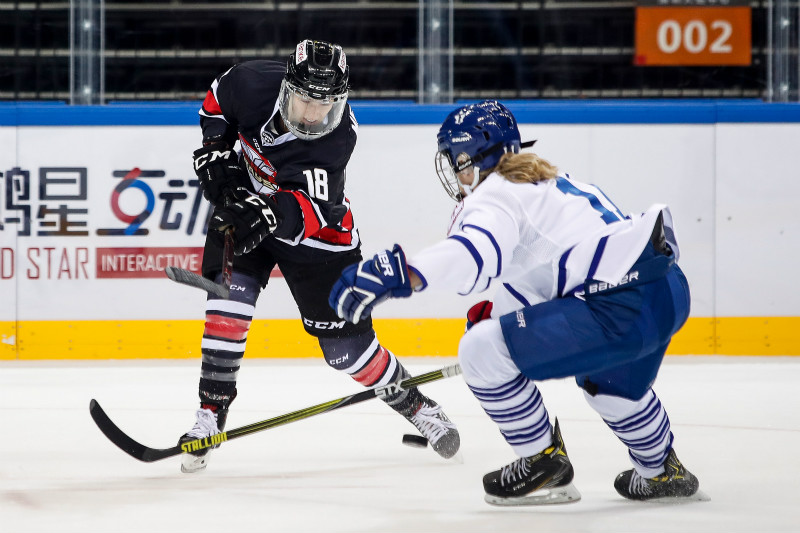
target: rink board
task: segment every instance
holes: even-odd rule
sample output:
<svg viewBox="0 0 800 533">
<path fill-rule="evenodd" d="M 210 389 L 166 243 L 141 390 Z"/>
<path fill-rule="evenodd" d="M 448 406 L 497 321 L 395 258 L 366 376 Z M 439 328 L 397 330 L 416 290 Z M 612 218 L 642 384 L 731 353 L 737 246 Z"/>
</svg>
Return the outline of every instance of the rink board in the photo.
<svg viewBox="0 0 800 533">
<path fill-rule="evenodd" d="M 0 110 L 0 198 L 0 359 L 195 357 L 198 352 L 206 297 L 202 292 L 167 281 L 162 271 L 167 265 L 199 269 L 209 207 L 199 193 L 189 157 L 200 139 L 196 104 L 118 104 L 95 107 L 6 102 Z M 707 101 L 511 102 L 524 139 L 538 139 L 536 151 L 576 179 L 599 185 L 625 213 L 642 211 L 655 202 L 670 204 L 682 253 L 680 262 L 692 290 L 691 318 L 669 349 L 673 354 L 798 355 L 800 343 L 800 286 L 790 282 L 800 258 L 800 185 L 795 169 L 800 168 L 800 105 L 711 100 Z M 360 123 L 358 144 L 348 167 L 348 194 L 366 257 L 400 242 L 409 256 L 444 237 L 453 204 L 443 192 L 432 168 L 437 125 L 453 106 L 352 102 Z M 491 292 L 465 297 L 426 291 L 409 300 L 388 301 L 375 311 L 381 341 L 401 355 L 455 355 L 465 312 L 473 302 L 491 297 Z M 303 331 L 298 311 L 284 280 L 277 271 L 258 302 L 247 357 L 318 357 L 317 342 Z"/>
<path fill-rule="evenodd" d="M 180 321 L 29 321 L 18 324 L 7 322 L 0 323 L 0 360 L 85 359 L 136 359 L 199 358 L 203 321 L 184 320 Z M 692 317 L 674 338 L 667 353 L 673 355 L 713 354 L 734 356 L 758 354 L 764 356 L 800 355 L 800 346 L 796 339 L 800 321 L 797 317 L 733 317 L 713 319 Z M 381 342 L 399 356 L 455 356 L 464 327 L 463 319 L 376 319 L 375 328 Z M 254 320 L 248 338 L 247 358 L 321 358 L 317 340 L 305 332 L 299 319 Z"/>
</svg>

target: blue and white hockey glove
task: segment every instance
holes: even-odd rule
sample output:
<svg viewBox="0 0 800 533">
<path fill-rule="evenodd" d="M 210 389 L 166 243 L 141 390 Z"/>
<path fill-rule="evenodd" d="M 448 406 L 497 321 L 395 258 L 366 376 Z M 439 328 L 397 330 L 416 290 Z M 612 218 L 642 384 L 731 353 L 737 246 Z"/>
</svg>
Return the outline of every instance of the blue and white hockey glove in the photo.
<svg viewBox="0 0 800 533">
<path fill-rule="evenodd" d="M 374 306 L 390 298 L 402 298 L 411 296 L 412 292 L 405 255 L 401 247 L 395 244 L 392 250 L 385 250 L 377 254 L 371 259 L 345 268 L 329 295 L 329 304 L 339 317 L 355 324 L 362 319 L 370 316 Z"/>
</svg>

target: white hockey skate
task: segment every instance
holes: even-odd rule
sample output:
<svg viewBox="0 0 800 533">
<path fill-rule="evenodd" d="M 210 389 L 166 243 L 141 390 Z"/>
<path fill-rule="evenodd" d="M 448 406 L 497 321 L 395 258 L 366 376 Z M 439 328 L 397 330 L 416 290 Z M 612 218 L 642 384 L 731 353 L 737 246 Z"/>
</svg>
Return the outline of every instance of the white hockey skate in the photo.
<svg viewBox="0 0 800 533">
<path fill-rule="evenodd" d="M 418 429 L 422 436 L 426 438 L 435 452 L 445 459 L 454 458 L 459 450 L 460 446 L 460 437 L 455 424 L 449 420 L 437 403 L 421 393 L 417 389 L 413 389 L 404 403 L 408 402 L 407 406 L 397 410 Z"/>
<path fill-rule="evenodd" d="M 210 409 L 201 407 L 196 413 L 196 421 L 192 429 L 182 436 L 179 440 L 179 444 L 199 439 L 207 438 L 220 433 L 222 428 L 218 425 L 218 414 Z M 182 461 L 181 470 L 184 473 L 194 473 L 206 468 L 208 462 L 210 450 L 218 446 L 212 446 L 188 453 L 184 453 L 181 457 Z M 224 427 L 224 416 L 222 426 Z"/>
<path fill-rule="evenodd" d="M 426 398 L 426 401 L 420 403 L 417 410 L 409 419 L 429 442 L 434 450 L 442 457 L 446 459 L 452 458 L 458 451 L 460 447 L 460 437 L 456 426 L 446 416 L 439 405 Z"/>
</svg>

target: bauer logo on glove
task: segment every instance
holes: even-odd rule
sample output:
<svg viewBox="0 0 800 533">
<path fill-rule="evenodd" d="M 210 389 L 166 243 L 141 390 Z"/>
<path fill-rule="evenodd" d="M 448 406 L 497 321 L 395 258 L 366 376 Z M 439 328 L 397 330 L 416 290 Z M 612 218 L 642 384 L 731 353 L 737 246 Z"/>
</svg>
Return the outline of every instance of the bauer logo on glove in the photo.
<svg viewBox="0 0 800 533">
<path fill-rule="evenodd" d="M 394 275 L 394 272 L 392 268 L 391 261 L 388 254 L 388 250 L 379 253 L 375 256 L 378 260 L 383 271 L 383 275 L 390 277 Z"/>
<path fill-rule="evenodd" d="M 332 290 L 329 299 L 329 304 L 336 312 L 338 316 L 353 323 L 358 323 L 361 319 L 369 317 L 374 307 L 389 298 L 409 297 L 412 292 L 405 255 L 401 247 L 396 243 L 392 250 L 385 250 L 376 254 L 373 258 L 345 268 Z"/>
</svg>

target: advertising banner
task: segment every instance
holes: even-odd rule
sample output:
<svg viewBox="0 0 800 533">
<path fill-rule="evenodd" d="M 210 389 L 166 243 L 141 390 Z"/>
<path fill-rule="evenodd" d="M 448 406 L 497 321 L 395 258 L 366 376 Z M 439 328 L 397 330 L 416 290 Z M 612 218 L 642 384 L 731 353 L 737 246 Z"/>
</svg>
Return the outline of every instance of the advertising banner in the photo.
<svg viewBox="0 0 800 533">
<path fill-rule="evenodd" d="M 3 294 L 24 293 L 15 306 L 0 306 L 0 319 L 55 318 L 66 316 L 89 319 L 104 318 L 108 306 L 125 301 L 125 285 L 134 288 L 137 280 L 164 277 L 164 267 L 173 266 L 199 272 L 206 225 L 211 209 L 200 193 L 197 180 L 191 168 L 191 138 L 198 134 L 191 128 L 168 128 L 170 135 L 156 134 L 153 128 L 27 128 L 19 130 L 17 161 L 4 157 L 0 185 L 0 287 Z M 62 294 L 65 289 L 75 295 L 73 299 L 63 298 L 43 314 L 36 301 L 48 301 L 47 291 Z M 121 312 L 124 318 L 153 318 L 152 307 L 143 307 Z M 180 149 L 175 153 L 149 145 L 148 139 L 169 140 L 172 146 Z M 130 280 L 111 287 L 106 280 Z"/>
</svg>

